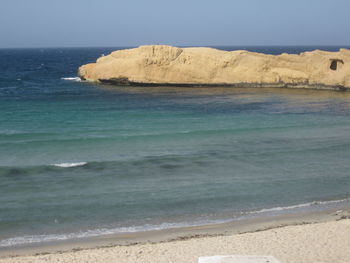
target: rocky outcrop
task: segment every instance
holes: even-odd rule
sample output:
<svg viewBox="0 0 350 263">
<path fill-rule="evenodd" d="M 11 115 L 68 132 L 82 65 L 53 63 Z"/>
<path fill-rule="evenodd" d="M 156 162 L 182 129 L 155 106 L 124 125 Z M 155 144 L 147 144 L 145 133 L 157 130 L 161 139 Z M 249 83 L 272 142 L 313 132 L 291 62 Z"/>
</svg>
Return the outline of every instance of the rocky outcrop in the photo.
<svg viewBox="0 0 350 263">
<path fill-rule="evenodd" d="M 341 49 L 337 52 L 330 52 L 318 50 L 297 54 L 290 54 L 272 55 L 250 52 L 242 50 L 232 51 L 226 51 L 209 48 L 182 48 L 160 45 L 152 45 L 150 46 L 141 46 L 137 48 L 116 51 L 106 56 L 100 57 L 97 62 L 81 66 L 78 73 L 81 78 L 87 81 L 93 81 L 109 83 L 120 85 L 163 85 L 186 86 L 219 86 L 260 87 L 284 87 L 330 89 L 350 89 L 350 50 Z"/>
</svg>

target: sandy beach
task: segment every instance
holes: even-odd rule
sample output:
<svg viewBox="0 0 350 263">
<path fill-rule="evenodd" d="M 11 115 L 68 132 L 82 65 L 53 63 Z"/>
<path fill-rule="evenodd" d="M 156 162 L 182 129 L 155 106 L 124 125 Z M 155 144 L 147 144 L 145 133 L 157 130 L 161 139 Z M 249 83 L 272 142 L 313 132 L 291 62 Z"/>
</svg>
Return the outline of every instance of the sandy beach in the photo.
<svg viewBox="0 0 350 263">
<path fill-rule="evenodd" d="M 118 262 L 122 263 L 137 262 L 146 262 L 159 263 L 163 262 L 186 263 L 196 263 L 199 256 L 226 255 L 234 254 L 243 255 L 272 255 L 282 262 L 286 263 L 337 262 L 350 262 L 350 221 L 348 212 L 344 211 L 321 217 L 313 215 L 317 223 L 311 223 L 312 217 L 305 218 L 293 225 L 283 225 L 283 221 L 264 223 L 265 230 L 257 229 L 251 232 L 233 234 L 225 231 L 230 234 L 213 234 L 190 236 L 164 241 L 144 242 L 127 245 L 119 245 L 91 248 L 77 248 L 68 250 L 56 247 L 57 251 L 45 252 L 37 250 L 32 250 L 32 255 L 12 256 L 1 254 L 0 263 L 59 262 Z"/>
</svg>

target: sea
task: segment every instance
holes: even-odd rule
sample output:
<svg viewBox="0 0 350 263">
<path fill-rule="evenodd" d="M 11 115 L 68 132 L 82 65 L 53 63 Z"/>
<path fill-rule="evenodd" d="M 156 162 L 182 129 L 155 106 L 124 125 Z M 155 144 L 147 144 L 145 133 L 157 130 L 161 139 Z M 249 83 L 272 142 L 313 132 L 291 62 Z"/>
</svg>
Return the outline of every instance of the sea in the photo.
<svg viewBox="0 0 350 263">
<path fill-rule="evenodd" d="M 329 91 L 208 87 L 204 88 L 114 86 L 82 82 L 77 76 L 77 70 L 80 65 L 93 62 L 100 56 L 122 48 L 102 47 L 98 48 L 66 48 L 0 49 L 0 248 L 29 245 L 61 240 L 80 239 L 105 235 L 213 224 L 275 214 L 295 213 L 309 209 L 320 210 L 350 202 L 350 92 Z M 270 54 L 297 53 L 317 49 L 337 51 L 339 47 L 313 46 L 229 47 L 218 47 L 225 50 L 242 49 Z"/>
</svg>

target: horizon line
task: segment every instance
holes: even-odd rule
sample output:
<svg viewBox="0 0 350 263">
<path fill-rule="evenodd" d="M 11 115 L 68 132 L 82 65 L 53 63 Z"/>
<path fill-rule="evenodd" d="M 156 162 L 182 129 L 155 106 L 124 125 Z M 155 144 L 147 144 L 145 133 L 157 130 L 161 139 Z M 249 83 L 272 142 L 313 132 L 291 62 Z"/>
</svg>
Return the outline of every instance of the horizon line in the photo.
<svg viewBox="0 0 350 263">
<path fill-rule="evenodd" d="M 277 44 L 261 45 L 256 44 L 252 45 L 243 45 L 245 44 L 237 45 L 222 44 L 220 45 L 179 45 L 159 44 L 143 44 L 139 45 L 129 45 L 131 46 L 124 45 L 112 46 L 108 45 L 104 46 L 105 45 L 97 46 L 55 46 L 21 47 L 0 47 L 0 51 L 2 49 L 59 49 L 92 48 L 135 48 L 140 46 L 153 45 L 164 45 L 178 47 L 182 48 L 191 47 L 246 47 L 335 47 L 339 48 L 344 47 L 350 47 L 350 44 L 340 45 L 342 44 L 334 44 L 330 45 L 322 44 L 309 44 L 305 45 L 301 44 L 293 45 L 285 45 L 287 44 L 281 45 Z"/>
</svg>

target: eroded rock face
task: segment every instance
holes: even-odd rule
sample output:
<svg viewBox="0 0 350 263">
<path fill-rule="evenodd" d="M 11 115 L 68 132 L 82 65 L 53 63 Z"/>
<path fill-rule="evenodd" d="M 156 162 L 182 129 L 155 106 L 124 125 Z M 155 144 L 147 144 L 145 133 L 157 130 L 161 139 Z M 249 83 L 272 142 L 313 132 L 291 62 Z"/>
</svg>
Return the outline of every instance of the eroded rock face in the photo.
<svg viewBox="0 0 350 263">
<path fill-rule="evenodd" d="M 189 86 L 214 85 L 251 86 L 255 87 L 262 86 L 332 89 L 345 89 L 350 88 L 350 50 L 342 49 L 338 52 L 329 52 L 317 50 L 310 52 L 305 52 L 298 55 L 292 54 L 270 55 L 245 51 L 224 51 L 211 48 L 182 48 L 160 45 L 153 45 L 149 46 L 142 46 L 133 49 L 119 50 L 98 59 L 97 62 L 81 66 L 78 73 L 81 78 L 90 81 L 97 81 L 123 85 L 172 85 Z"/>
</svg>

